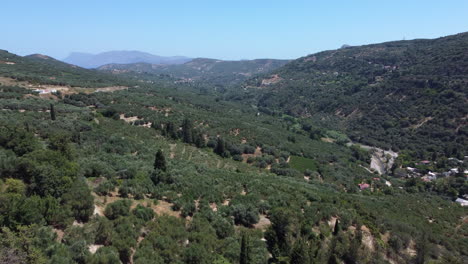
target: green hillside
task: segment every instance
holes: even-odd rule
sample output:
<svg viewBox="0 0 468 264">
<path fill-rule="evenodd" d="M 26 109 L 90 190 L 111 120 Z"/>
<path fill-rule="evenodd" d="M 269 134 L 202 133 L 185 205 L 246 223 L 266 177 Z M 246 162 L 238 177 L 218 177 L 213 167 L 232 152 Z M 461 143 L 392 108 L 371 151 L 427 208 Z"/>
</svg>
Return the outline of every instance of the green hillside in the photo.
<svg viewBox="0 0 468 264">
<path fill-rule="evenodd" d="M 99 70 L 111 72 L 115 74 L 133 73 L 161 75 L 168 75 L 182 83 L 199 84 L 222 87 L 227 87 L 239 84 L 255 75 L 272 71 L 282 66 L 288 62 L 287 60 L 260 59 L 254 60 L 230 61 L 217 60 L 213 59 L 197 58 L 183 64 L 173 65 L 160 65 L 144 63 L 126 64 L 110 64 L 99 67 Z"/>
<path fill-rule="evenodd" d="M 468 194 L 468 184 L 464 171 L 468 161 L 449 158 L 444 152 L 428 151 L 427 147 L 439 148 L 442 143 L 456 148 L 455 154 L 461 155 L 466 147 L 462 126 L 450 135 L 452 144 L 443 137 L 432 139 L 425 125 L 438 132 L 439 117 L 450 113 L 456 123 L 464 113 L 459 101 L 466 97 L 466 87 L 463 83 L 464 34 L 440 40 L 393 43 L 324 52 L 288 63 L 271 74 L 248 80 L 243 93 L 234 85 L 241 80 L 237 72 L 261 73 L 259 69 L 269 61 L 256 62 L 242 67 L 234 63 L 218 68 L 209 66 L 217 62 L 198 60 L 191 67 L 205 65 L 205 70 L 179 71 L 188 76 L 199 76 L 195 90 L 190 84 L 177 82 L 187 77 L 154 73 L 112 70 L 114 74 L 77 68 L 40 55 L 22 57 L 3 52 L 0 61 L 1 76 L 16 79 L 0 87 L 0 263 L 165 263 L 216 264 L 255 263 L 263 264 L 358 263 L 466 263 L 468 259 L 467 210 L 453 200 Z M 368 142 L 375 146 L 386 146 L 407 139 L 408 149 L 413 146 L 424 155 L 435 153 L 442 162 L 420 164 L 416 154 L 402 151 L 389 171 L 379 175 L 372 166 L 377 154 L 369 147 L 350 144 L 349 136 L 355 141 Z M 404 43 L 421 54 L 432 52 L 425 60 L 437 56 L 443 67 L 432 61 L 432 76 L 443 69 L 450 72 L 450 77 L 432 78 L 444 88 L 427 83 L 428 87 L 416 88 L 402 75 L 418 81 L 430 71 L 418 68 L 427 64 L 398 62 L 413 58 L 406 55 L 397 56 Z M 376 124 L 402 110 L 413 118 L 426 116 L 428 110 L 434 118 L 397 138 L 396 128 L 368 126 L 365 117 Z M 41 96 L 32 90 L 29 83 L 93 87 L 128 84 L 129 89 L 71 89 L 67 92 Z M 455 168 L 458 172 L 429 181 L 402 172 L 408 165 L 424 173 L 433 172 L 441 174 Z M 403 90 L 392 93 L 418 104 L 420 110 L 402 100 L 397 104 L 392 100 L 383 98 L 394 83 Z M 210 90 L 218 80 L 227 91 L 223 101 L 219 93 Z M 347 84 L 363 84 L 355 93 L 347 94 Z M 405 134 L 414 133 L 427 141 L 419 147 L 419 138 Z M 434 89 L 433 101 L 428 101 L 427 89 Z M 394 65 L 399 77 L 384 67 Z M 365 78 L 361 70 L 375 75 L 374 79 Z M 444 49 L 427 44 L 440 41 Z M 198 87 L 211 91 L 200 95 Z M 357 59 L 346 58 L 351 51 Z M 390 52 L 379 60 L 377 54 Z M 450 100 L 450 105 L 437 100 Z M 405 75 L 405 71 L 421 73 Z M 398 126 L 402 120 L 392 119 Z M 447 98 L 447 87 L 452 90 Z"/>
<path fill-rule="evenodd" d="M 118 77 L 108 74 L 100 73 L 95 70 L 88 70 L 56 60 L 50 57 L 39 54 L 36 54 L 22 57 L 8 52 L 4 50 L 0 50 L 0 76 L 12 78 L 21 81 L 28 81 L 32 83 L 48 84 L 53 85 L 62 85 L 84 87 L 103 87 L 117 85 L 128 85 L 128 82 Z"/>
<path fill-rule="evenodd" d="M 244 85 L 244 89 L 235 91 L 225 97 L 231 100 L 248 100 L 268 113 L 279 112 L 306 119 L 321 125 L 332 126 L 345 132 L 352 140 L 375 146 L 379 146 L 396 150 L 410 150 L 422 159 L 427 158 L 433 153 L 437 155 L 461 157 L 467 153 L 467 141 L 468 129 L 467 125 L 468 59 L 468 32 L 432 40 L 418 40 L 390 42 L 379 44 L 351 47 L 317 53 L 293 61 L 271 73 L 248 80 Z"/>
</svg>

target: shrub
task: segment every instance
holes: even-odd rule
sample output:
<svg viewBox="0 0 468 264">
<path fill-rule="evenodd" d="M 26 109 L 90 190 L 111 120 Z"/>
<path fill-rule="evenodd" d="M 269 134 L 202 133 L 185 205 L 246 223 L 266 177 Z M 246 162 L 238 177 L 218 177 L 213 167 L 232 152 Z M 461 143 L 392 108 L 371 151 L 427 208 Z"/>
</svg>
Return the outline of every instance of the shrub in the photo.
<svg viewBox="0 0 468 264">
<path fill-rule="evenodd" d="M 229 151 L 231 155 L 239 155 L 243 153 L 243 149 L 239 146 L 235 145 L 229 145 L 228 147 L 228 151 Z"/>
<path fill-rule="evenodd" d="M 248 154 L 254 154 L 256 149 L 256 148 L 250 145 L 244 145 L 243 153 Z"/>
<path fill-rule="evenodd" d="M 184 203 L 182 208 L 182 212 L 181 212 L 183 217 L 192 216 L 196 211 L 196 207 L 194 202 L 193 201 L 189 201 L 189 202 Z"/>
<path fill-rule="evenodd" d="M 107 195 L 115 189 L 116 183 L 113 181 L 106 181 L 102 183 L 94 189 L 95 192 L 100 195 Z"/>
<path fill-rule="evenodd" d="M 94 199 L 92 195 L 91 196 L 91 191 L 83 178 L 78 178 L 74 183 L 68 191 L 68 192 L 63 195 L 63 200 L 67 206 L 71 209 L 73 215 L 77 220 L 82 221 L 87 221 L 93 213 L 94 209 Z"/>
<path fill-rule="evenodd" d="M 233 158 L 233 160 L 238 161 L 243 161 L 243 157 L 240 155 L 235 155 L 231 158 Z"/>
<path fill-rule="evenodd" d="M 117 218 L 120 216 L 128 216 L 130 212 L 130 207 L 132 203 L 130 200 L 125 199 L 123 200 L 119 200 L 110 204 L 107 205 L 104 213 L 106 217 L 112 220 Z"/>
<path fill-rule="evenodd" d="M 258 210 L 257 210 L 251 206 L 248 206 L 240 204 L 232 207 L 232 215 L 234 218 L 235 223 L 243 225 L 247 227 L 252 226 L 252 225 L 257 223 L 259 219 L 258 214 Z"/>
<path fill-rule="evenodd" d="M 151 208 L 145 207 L 141 205 L 137 205 L 132 211 L 133 215 L 134 215 L 138 218 L 141 219 L 146 222 L 147 221 L 149 221 L 153 219 L 155 215 L 154 211 Z"/>
</svg>

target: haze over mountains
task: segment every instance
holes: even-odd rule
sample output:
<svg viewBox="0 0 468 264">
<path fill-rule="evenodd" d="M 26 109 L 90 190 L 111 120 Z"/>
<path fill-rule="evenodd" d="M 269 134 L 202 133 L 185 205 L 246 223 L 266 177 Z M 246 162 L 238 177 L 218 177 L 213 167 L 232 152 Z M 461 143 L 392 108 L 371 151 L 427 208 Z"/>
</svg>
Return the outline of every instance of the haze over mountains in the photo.
<svg viewBox="0 0 468 264">
<path fill-rule="evenodd" d="M 187 57 L 181 56 L 167 56 L 169 57 L 154 55 L 149 53 L 138 51 L 110 51 L 97 54 L 84 53 L 78 52 L 73 52 L 67 57 L 62 61 L 72 64 L 85 68 L 96 68 L 103 65 L 114 63 L 121 64 L 140 63 L 163 64 L 181 64 L 187 62 L 192 59 Z"/>
<path fill-rule="evenodd" d="M 98 70 L 103 71 L 110 72 L 114 74 L 125 74 L 129 73 L 138 74 L 165 74 L 184 82 L 201 82 L 208 83 L 212 85 L 223 86 L 230 86 L 241 83 L 246 80 L 256 75 L 270 72 L 283 66 L 290 61 L 286 60 L 266 59 L 231 61 L 203 58 L 197 58 L 183 64 L 178 64 L 166 65 L 145 63 L 123 64 L 109 64 L 99 67 Z"/>
</svg>

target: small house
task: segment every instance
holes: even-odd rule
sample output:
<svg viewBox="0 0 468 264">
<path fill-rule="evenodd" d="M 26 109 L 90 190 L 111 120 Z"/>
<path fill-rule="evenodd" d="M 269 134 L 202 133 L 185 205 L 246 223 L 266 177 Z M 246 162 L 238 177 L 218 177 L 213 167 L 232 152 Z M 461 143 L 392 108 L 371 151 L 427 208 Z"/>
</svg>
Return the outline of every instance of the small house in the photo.
<svg viewBox="0 0 468 264">
<path fill-rule="evenodd" d="M 362 184 L 358 184 L 358 185 L 360 189 L 360 190 L 364 190 L 370 188 L 370 185 L 366 183 L 360 183 Z"/>
<path fill-rule="evenodd" d="M 51 90 L 47 89 L 34 89 L 33 91 L 38 93 L 41 94 L 47 94 L 51 93 Z M 56 90 L 55 91 L 56 93 Z"/>
<path fill-rule="evenodd" d="M 468 200 L 462 199 L 463 198 L 458 198 L 454 201 L 457 203 L 464 207 L 464 206 L 468 206 Z"/>
</svg>

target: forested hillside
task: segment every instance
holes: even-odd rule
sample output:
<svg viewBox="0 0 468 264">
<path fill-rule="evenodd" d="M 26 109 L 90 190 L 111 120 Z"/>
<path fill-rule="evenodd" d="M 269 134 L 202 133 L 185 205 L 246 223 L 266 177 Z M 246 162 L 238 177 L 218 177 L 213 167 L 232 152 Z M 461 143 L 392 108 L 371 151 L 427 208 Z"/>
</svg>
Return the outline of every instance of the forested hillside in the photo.
<svg viewBox="0 0 468 264">
<path fill-rule="evenodd" d="M 288 62 L 287 60 L 260 59 L 254 60 L 230 61 L 217 60 L 213 59 L 197 58 L 183 64 L 175 65 L 166 65 L 142 63 L 130 64 L 112 64 L 101 66 L 98 70 L 109 71 L 115 74 L 120 74 L 129 72 L 134 73 L 161 75 L 161 74 L 170 76 L 180 83 L 193 83 L 211 87 L 224 88 L 239 84 L 255 75 L 272 71 L 282 66 Z"/>
<path fill-rule="evenodd" d="M 128 84 L 125 80 L 109 74 L 98 73 L 97 71 L 85 69 L 59 61 L 45 55 L 37 54 L 22 57 L 8 52 L 4 50 L 0 50 L 0 76 L 9 77 L 21 81 L 26 81 L 39 84 L 64 85 L 82 87 L 103 87 L 115 85 L 124 85 Z"/>
<path fill-rule="evenodd" d="M 380 173 L 372 166 L 376 159 L 391 159 L 384 155 L 376 157 L 377 150 L 351 142 L 349 138 L 379 146 L 389 146 L 392 141 L 383 137 L 382 133 L 397 142 L 395 127 L 374 127 L 374 135 L 363 121 L 367 113 L 370 121 L 380 125 L 380 119 L 406 110 L 412 118 L 415 108 L 401 100 L 395 111 L 390 106 L 391 99 L 380 98 L 371 91 L 382 96 L 391 83 L 406 84 L 404 71 L 419 72 L 417 81 L 430 72 L 409 62 L 416 59 L 398 54 L 399 50 L 412 48 L 423 54 L 436 50 L 435 45 L 422 51 L 405 42 L 375 45 L 370 55 L 369 46 L 321 53 L 291 62 L 273 73 L 247 82 L 245 95 L 232 85 L 240 80 L 238 72 L 260 73 L 260 69 L 271 62 L 263 61 L 245 66 L 233 65 L 214 70 L 207 61 L 207 70 L 181 70 L 181 74 L 200 77 L 200 88 L 222 75 L 231 100 L 223 100 L 217 91 L 201 95 L 188 84 L 173 81 L 184 77 L 152 75 L 158 82 L 143 78 L 145 70 L 115 74 L 82 69 L 41 56 L 21 57 L 5 52 L 1 53 L 0 78 L 7 80 L 0 89 L 0 263 L 164 263 L 217 264 L 404 263 L 464 263 L 468 262 L 467 209 L 453 200 L 468 194 L 465 170 L 467 163 L 462 154 L 466 147 L 464 126 L 449 135 L 454 143 L 450 143 L 443 137 L 433 143 L 427 133 L 425 144 L 437 148 L 443 143 L 456 148 L 455 154 L 462 155 L 460 160 L 442 152 L 437 158 L 445 162 L 420 163 L 414 156 L 402 151 L 388 170 Z M 411 130 L 414 134 L 429 125 L 438 132 L 437 118 L 451 110 L 454 117 L 446 122 L 460 122 L 460 112 L 466 115 L 458 100 L 467 96 L 462 64 L 464 34 L 440 40 L 445 52 L 438 60 L 453 77 L 434 78 L 444 89 L 425 82 L 426 87 L 401 86 L 400 97 L 419 104 L 422 117 L 429 111 L 433 118 Z M 400 171 L 406 167 L 415 164 L 415 173 L 448 174 L 429 181 Z M 49 91 L 44 95 L 31 84 L 71 86 L 66 92 Z M 430 107 L 441 107 L 436 111 L 419 100 L 429 100 L 424 91 L 429 90 L 435 92 Z M 347 85 L 355 82 L 358 91 L 345 96 Z M 400 78 L 396 78 L 385 66 L 395 66 Z M 419 144 L 412 138 L 402 134 L 410 146 Z M 385 61 L 374 54 L 389 53 Z M 332 57 L 341 58 L 332 65 L 327 64 Z M 356 60 L 363 60 L 362 67 L 354 67 Z M 306 88 L 311 86 L 321 93 L 313 93 Z M 450 100 L 451 104 L 439 104 L 439 100 Z M 336 99 L 342 112 L 336 113 Z M 445 94 L 448 85 L 451 90 L 449 98 Z M 345 57 L 352 52 L 357 59 Z M 396 125 L 402 120 L 392 119 Z"/>
<path fill-rule="evenodd" d="M 246 100 L 257 105 L 267 113 L 283 113 L 312 120 L 318 124 L 331 125 L 345 132 L 352 140 L 375 146 L 396 150 L 408 150 L 421 159 L 428 159 L 431 155 L 454 156 L 461 157 L 467 153 L 468 117 L 467 97 L 468 87 L 468 32 L 432 40 L 421 40 L 399 41 L 371 45 L 351 47 L 317 53 L 293 61 L 271 73 L 248 80 L 244 85 L 244 89 L 239 89 L 225 97 L 231 100 Z"/>
</svg>

